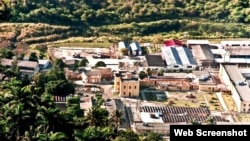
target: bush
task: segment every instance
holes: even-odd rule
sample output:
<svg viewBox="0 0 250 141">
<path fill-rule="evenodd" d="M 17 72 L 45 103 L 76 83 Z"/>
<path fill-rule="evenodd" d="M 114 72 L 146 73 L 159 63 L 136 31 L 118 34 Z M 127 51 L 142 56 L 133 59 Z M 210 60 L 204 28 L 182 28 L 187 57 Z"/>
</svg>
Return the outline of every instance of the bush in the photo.
<svg viewBox="0 0 250 141">
<path fill-rule="evenodd" d="M 214 97 L 212 97 L 212 100 L 218 100 L 218 98 Z"/>
<path fill-rule="evenodd" d="M 175 104 L 175 102 L 171 100 L 168 102 L 169 107 L 170 106 L 171 106 Z"/>
<path fill-rule="evenodd" d="M 190 94 L 185 97 L 188 98 L 192 99 L 196 98 L 196 96 L 192 94 Z"/>
<path fill-rule="evenodd" d="M 214 100 L 210 100 L 209 103 L 211 103 L 211 104 L 216 102 L 212 101 Z"/>
</svg>

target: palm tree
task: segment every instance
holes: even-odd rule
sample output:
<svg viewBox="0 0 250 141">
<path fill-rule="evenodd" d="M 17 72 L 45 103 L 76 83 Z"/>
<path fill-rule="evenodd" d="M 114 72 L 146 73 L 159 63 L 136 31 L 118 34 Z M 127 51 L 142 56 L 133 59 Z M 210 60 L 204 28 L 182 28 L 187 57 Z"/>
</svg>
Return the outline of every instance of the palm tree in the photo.
<svg viewBox="0 0 250 141">
<path fill-rule="evenodd" d="M 83 130 L 75 130 L 74 135 L 76 141 L 110 141 L 112 138 L 113 133 L 111 129 L 109 127 L 105 127 L 101 128 L 103 127 L 94 126 L 90 126 L 85 129 Z"/>
<path fill-rule="evenodd" d="M 105 109 L 102 108 L 98 106 L 95 106 L 91 108 L 87 114 L 86 118 L 85 116 L 86 121 L 89 125 L 90 126 L 98 126 L 103 127 L 108 125 L 108 118 L 109 112 Z"/>
<path fill-rule="evenodd" d="M 33 76 L 32 80 L 33 80 L 35 85 L 38 86 L 39 86 L 43 88 L 45 87 L 46 82 L 46 78 L 44 74 L 42 73 L 37 73 Z"/>
<path fill-rule="evenodd" d="M 37 139 L 40 141 L 63 141 L 68 139 L 68 137 L 64 134 L 66 133 L 60 132 L 52 132 L 52 131 L 49 133 L 45 133 L 39 134 L 37 135 Z"/>
<path fill-rule="evenodd" d="M 128 130 L 121 132 L 119 136 L 117 136 L 123 138 L 121 139 L 125 138 L 130 141 L 140 141 L 139 135 L 137 134 L 132 130 Z"/>
<path fill-rule="evenodd" d="M 110 120 L 111 126 L 112 126 L 115 133 L 118 133 L 118 129 L 120 125 L 124 120 L 125 119 L 121 119 L 121 118 L 123 114 L 121 110 L 117 109 L 112 113 Z"/>
</svg>

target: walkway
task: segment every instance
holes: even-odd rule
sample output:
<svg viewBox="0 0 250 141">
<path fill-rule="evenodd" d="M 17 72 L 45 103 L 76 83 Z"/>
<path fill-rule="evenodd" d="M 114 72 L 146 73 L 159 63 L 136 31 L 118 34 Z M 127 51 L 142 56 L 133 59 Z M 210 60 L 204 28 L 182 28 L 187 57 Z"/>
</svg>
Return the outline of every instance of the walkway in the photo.
<svg viewBox="0 0 250 141">
<path fill-rule="evenodd" d="M 203 95 L 204 98 L 208 106 L 209 106 L 209 103 L 205 95 Z"/>
<path fill-rule="evenodd" d="M 229 111 L 226 104 L 225 103 L 223 98 L 220 92 L 217 92 L 216 95 L 217 95 L 219 102 L 220 100 L 221 105 L 225 111 L 225 112 Z"/>
<path fill-rule="evenodd" d="M 216 94 L 218 98 L 219 102 L 220 101 L 222 108 L 223 106 L 224 112 L 221 113 L 228 113 L 228 115 L 224 117 L 230 121 L 230 123 L 233 123 L 235 120 L 231 112 L 229 111 L 227 106 L 223 98 L 221 93 L 219 92 L 216 93 Z"/>
</svg>

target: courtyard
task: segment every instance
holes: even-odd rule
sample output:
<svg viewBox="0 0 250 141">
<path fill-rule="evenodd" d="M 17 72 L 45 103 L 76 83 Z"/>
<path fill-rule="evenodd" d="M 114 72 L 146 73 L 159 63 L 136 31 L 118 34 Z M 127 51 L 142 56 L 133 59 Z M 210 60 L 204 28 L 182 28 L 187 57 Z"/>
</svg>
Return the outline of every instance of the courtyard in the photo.
<svg viewBox="0 0 250 141">
<path fill-rule="evenodd" d="M 221 112 L 225 109 L 223 109 L 219 100 L 216 94 L 217 93 L 211 93 L 198 91 L 186 92 L 172 92 L 156 90 L 149 89 L 145 89 L 141 91 L 141 94 L 144 101 L 148 101 L 156 103 L 160 103 L 164 104 L 168 106 L 190 107 L 207 107 L 212 111 L 217 111 Z"/>
</svg>

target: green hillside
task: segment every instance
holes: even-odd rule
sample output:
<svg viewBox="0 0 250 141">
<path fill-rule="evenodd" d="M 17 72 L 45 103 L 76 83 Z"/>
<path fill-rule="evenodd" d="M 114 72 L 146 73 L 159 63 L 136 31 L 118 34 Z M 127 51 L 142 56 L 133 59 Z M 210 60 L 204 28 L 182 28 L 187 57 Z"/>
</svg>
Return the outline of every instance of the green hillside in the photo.
<svg viewBox="0 0 250 141">
<path fill-rule="evenodd" d="M 212 39 L 229 38 L 248 38 L 250 35 L 248 25 L 250 21 L 250 6 L 248 0 L 212 0 L 208 1 L 202 0 L 34 0 L 0 0 L 0 20 L 4 25 L 0 24 L 0 28 L 1 38 L 5 40 L 6 35 L 11 34 L 10 41 L 21 41 L 26 44 L 32 44 L 48 42 L 53 42 L 66 39 L 70 37 L 109 37 L 108 41 L 115 41 L 127 37 L 131 38 L 137 36 L 142 38 L 158 34 L 165 38 L 183 38 L 184 34 L 188 33 L 188 38 L 208 38 Z M 26 35 L 27 29 L 30 36 Z M 17 23 L 13 28 L 13 23 Z M 14 32 L 8 31 L 14 29 Z M 120 37 L 115 39 L 111 37 Z M 31 25 L 26 23 L 32 23 Z"/>
</svg>

